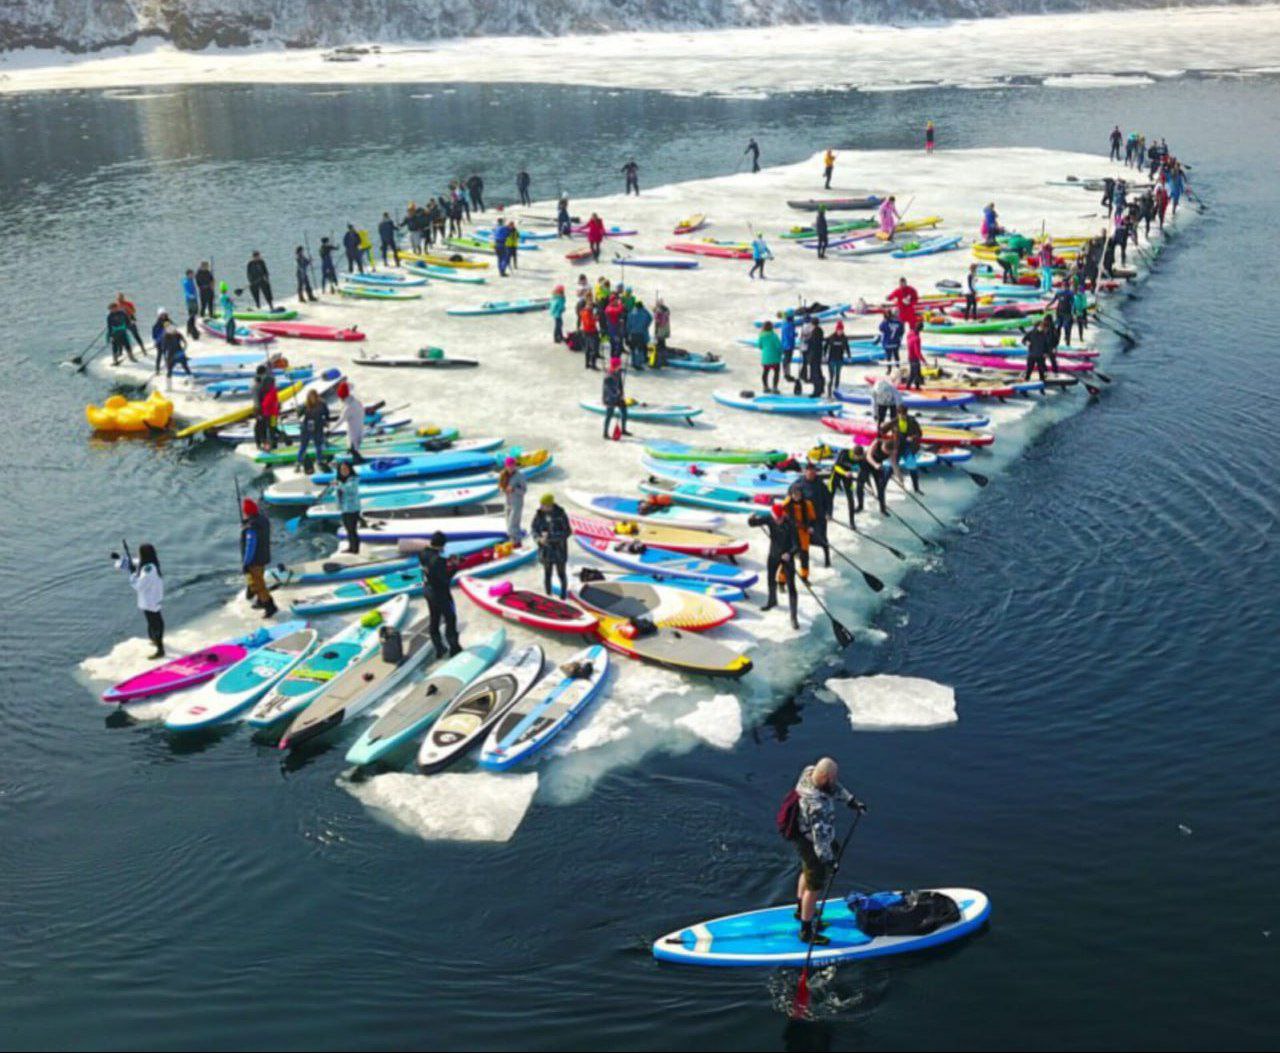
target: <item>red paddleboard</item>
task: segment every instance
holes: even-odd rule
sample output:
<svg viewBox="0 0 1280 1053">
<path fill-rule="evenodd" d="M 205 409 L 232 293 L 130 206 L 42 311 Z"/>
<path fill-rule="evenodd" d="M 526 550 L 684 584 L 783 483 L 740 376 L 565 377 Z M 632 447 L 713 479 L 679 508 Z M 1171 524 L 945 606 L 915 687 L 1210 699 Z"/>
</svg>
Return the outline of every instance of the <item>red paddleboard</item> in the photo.
<svg viewBox="0 0 1280 1053">
<path fill-rule="evenodd" d="M 538 591 L 514 588 L 509 581 L 488 582 L 469 577 L 454 579 L 461 591 L 475 604 L 488 612 L 530 627 L 561 633 L 586 633 L 595 629 L 597 618 L 576 605 L 558 599 Z"/>
<path fill-rule="evenodd" d="M 675 242 L 665 246 L 666 250 L 696 255 L 718 258 L 743 260 L 752 258 L 752 251 L 707 243 L 689 242 Z"/>
<path fill-rule="evenodd" d="M 342 329 L 336 327 L 287 321 L 257 323 L 252 327 L 258 331 L 277 337 L 348 342 L 362 341 L 366 338 L 364 333 L 353 327 Z"/>
</svg>

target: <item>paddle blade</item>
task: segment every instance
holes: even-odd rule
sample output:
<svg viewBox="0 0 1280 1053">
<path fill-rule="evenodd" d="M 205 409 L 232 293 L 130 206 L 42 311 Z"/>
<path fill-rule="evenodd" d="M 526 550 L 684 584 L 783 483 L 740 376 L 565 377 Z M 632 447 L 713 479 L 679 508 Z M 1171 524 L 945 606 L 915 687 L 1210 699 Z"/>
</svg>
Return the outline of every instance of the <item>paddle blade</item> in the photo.
<svg viewBox="0 0 1280 1053">
<path fill-rule="evenodd" d="M 854 637 L 842 623 L 832 619 L 832 626 L 834 635 L 841 648 L 848 648 L 854 641 Z"/>
<path fill-rule="evenodd" d="M 864 571 L 863 576 L 868 586 L 875 592 L 880 592 L 884 589 L 884 585 L 883 581 L 874 575 Z"/>
<path fill-rule="evenodd" d="M 791 1015 L 793 1019 L 801 1019 L 807 1016 L 810 1003 L 810 991 L 808 981 L 807 965 L 801 972 L 792 1006 Z"/>
</svg>

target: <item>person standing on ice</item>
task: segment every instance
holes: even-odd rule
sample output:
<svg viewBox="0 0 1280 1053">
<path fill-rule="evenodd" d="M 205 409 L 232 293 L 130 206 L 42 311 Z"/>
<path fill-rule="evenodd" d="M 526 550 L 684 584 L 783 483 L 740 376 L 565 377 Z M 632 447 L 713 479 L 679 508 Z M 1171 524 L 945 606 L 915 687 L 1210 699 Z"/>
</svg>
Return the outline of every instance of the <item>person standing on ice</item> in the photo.
<svg viewBox="0 0 1280 1053">
<path fill-rule="evenodd" d="M 918 391 L 923 389 L 923 370 L 925 359 L 922 349 L 921 334 L 922 322 L 916 318 L 911 324 L 906 335 L 906 344 L 909 374 L 905 385 L 907 389 L 914 389 Z"/>
<path fill-rule="evenodd" d="M 637 371 L 644 371 L 650 339 L 650 327 L 654 317 L 641 300 L 636 298 L 626 316 L 626 331 L 627 343 L 630 349 L 632 368 Z"/>
<path fill-rule="evenodd" d="M 295 274 L 297 285 L 297 294 L 299 302 L 318 302 L 312 287 L 310 278 L 312 266 L 312 259 L 306 251 L 304 246 L 297 246 L 295 250 Z"/>
<path fill-rule="evenodd" d="M 553 572 L 560 580 L 559 595 L 563 598 L 567 593 L 567 575 L 568 541 L 573 532 L 567 514 L 557 503 L 553 494 L 548 492 L 541 496 L 538 509 L 533 518 L 530 531 L 538 547 L 538 551 L 544 574 L 544 591 L 550 595 L 554 595 L 552 584 Z"/>
<path fill-rule="evenodd" d="M 900 374 L 897 370 L 887 376 L 879 378 L 872 387 L 871 394 L 871 402 L 877 426 L 881 425 L 887 416 L 896 413 L 897 408 L 903 404 L 902 395 L 897 386 Z"/>
<path fill-rule="evenodd" d="M 618 436 L 631 434 L 627 429 L 627 405 L 620 359 L 616 357 L 611 358 L 610 365 L 602 384 L 602 395 L 601 400 L 606 409 L 606 413 L 603 425 L 603 438 L 607 440 Z M 619 424 L 617 434 L 611 436 L 610 427 L 615 411 L 619 416 Z"/>
<path fill-rule="evenodd" d="M 527 206 L 532 204 L 532 199 L 530 194 L 531 178 L 528 172 L 523 169 L 517 173 L 516 180 L 516 184 L 521 204 Z"/>
<path fill-rule="evenodd" d="M 399 268 L 400 260 L 396 238 L 397 225 L 388 212 L 384 212 L 378 227 L 381 255 L 384 266 L 390 266 L 391 264 L 388 258 L 389 252 L 394 261 L 394 265 Z"/>
<path fill-rule="evenodd" d="M 829 242 L 829 226 L 825 206 L 819 206 L 815 220 L 814 228 L 817 239 L 817 257 L 825 260 Z"/>
<path fill-rule="evenodd" d="M 1121 145 L 1123 141 L 1123 134 L 1118 124 L 1113 127 L 1110 136 L 1110 160 L 1119 162 L 1121 158 Z"/>
<path fill-rule="evenodd" d="M 624 194 L 629 194 L 633 193 L 638 197 L 640 192 L 638 181 L 638 165 L 634 159 L 632 159 L 622 166 L 621 171 L 625 177 L 625 189 Z"/>
<path fill-rule="evenodd" d="M 126 549 L 125 557 L 113 551 L 110 556 L 116 568 L 124 572 L 136 594 L 138 608 L 144 615 L 148 637 L 155 649 L 149 658 L 155 660 L 165 657 L 164 640 L 165 627 L 162 612 L 164 593 L 164 582 L 156 549 L 151 543 L 145 542 L 140 545 L 138 560 L 133 560 Z"/>
<path fill-rule="evenodd" d="M 760 149 L 754 137 L 752 137 L 744 151 L 744 155 L 751 157 L 752 168 L 751 169 L 752 173 L 758 173 L 760 170 L 759 158 L 760 154 Z"/>
<path fill-rule="evenodd" d="M 827 394 L 831 397 L 835 397 L 836 389 L 840 386 L 842 369 L 849 350 L 849 344 L 844 328 L 844 324 L 841 320 L 836 322 L 832 335 L 827 339 L 825 347 L 825 358 L 828 370 L 828 385 Z"/>
<path fill-rule="evenodd" d="M 779 335 L 781 347 L 781 361 L 783 378 L 792 381 L 791 366 L 793 357 L 797 342 L 797 330 L 793 310 L 788 309 L 785 313 Z M 775 394 L 777 386 L 775 382 Z"/>
<path fill-rule="evenodd" d="M 895 195 L 889 195 L 880 205 L 878 210 L 879 234 L 881 240 L 890 241 L 895 234 L 897 225 L 902 218 L 896 207 L 896 199 Z"/>
<path fill-rule="evenodd" d="M 502 278 L 507 276 L 508 258 L 508 249 L 507 245 L 509 230 L 505 220 L 499 220 L 492 233 L 492 242 L 499 274 Z"/>
<path fill-rule="evenodd" d="M 553 290 L 548 309 L 553 322 L 553 343 L 558 345 L 564 343 L 563 320 L 566 308 L 566 297 L 564 285 L 556 285 Z"/>
<path fill-rule="evenodd" d="M 783 355 L 783 345 L 771 321 L 765 321 L 756 342 L 760 352 L 762 389 L 764 393 L 779 394 L 779 376 Z"/>
<path fill-rule="evenodd" d="M 933 120 L 928 120 L 925 127 L 925 150 L 927 154 L 931 154 L 934 150 L 935 142 L 935 126 Z"/>
<path fill-rule="evenodd" d="M 255 307 L 260 307 L 262 300 L 266 300 L 269 310 L 275 310 L 269 276 L 268 268 L 259 251 L 255 250 L 251 253 L 251 258 L 246 267 L 246 276 L 249 289 L 254 301 Z"/>
<path fill-rule="evenodd" d="M 196 320 L 200 313 L 199 292 L 194 271 L 188 268 L 181 283 L 187 312 L 186 330 L 187 334 L 191 339 L 200 340 L 200 335 Z"/>
<path fill-rule="evenodd" d="M 762 232 L 757 232 L 755 238 L 751 244 L 751 251 L 753 263 L 749 273 L 749 278 L 754 279 L 758 273 L 759 277 L 763 280 L 765 279 L 765 265 L 767 260 L 773 256 L 765 240 Z"/>
<path fill-rule="evenodd" d="M 816 318 L 811 322 L 806 339 L 805 354 L 805 374 L 811 386 L 810 398 L 821 398 L 825 391 L 825 381 L 823 370 L 824 353 L 826 341 L 825 334 L 819 322 Z"/>
<path fill-rule="evenodd" d="M 767 598 L 760 610 L 767 611 L 777 606 L 777 587 L 780 582 L 786 586 L 792 628 L 798 629 L 797 594 L 795 580 L 795 556 L 799 549 L 799 542 L 795 524 L 782 503 L 774 502 L 769 513 L 755 513 L 748 518 L 748 525 L 764 527 L 769 537 L 769 546 L 766 570 Z"/>
<path fill-rule="evenodd" d="M 997 237 L 1004 232 L 999 223 L 998 216 L 994 202 L 990 202 L 983 209 L 980 233 L 984 245 L 991 246 L 996 244 Z"/>
<path fill-rule="evenodd" d="M 498 477 L 497 484 L 505 499 L 505 517 L 508 540 L 514 544 L 519 544 L 522 534 L 522 523 L 523 503 L 527 490 L 527 481 L 515 456 L 507 456 Z"/>
<path fill-rule="evenodd" d="M 235 301 L 229 290 L 228 283 L 223 280 L 220 285 L 219 305 L 223 320 L 224 328 L 224 338 L 227 344 L 232 345 L 240 344 L 236 337 Z"/>
<path fill-rule="evenodd" d="M 831 189 L 831 181 L 833 174 L 836 155 L 833 149 L 829 148 L 825 151 L 823 162 L 824 166 L 823 173 L 825 189 Z"/>
<path fill-rule="evenodd" d="M 897 369 L 900 363 L 899 353 L 902 341 L 905 334 L 905 327 L 902 321 L 892 312 L 886 312 L 881 321 L 876 341 L 881 346 L 886 364 L 886 374 L 890 373 Z"/>
<path fill-rule="evenodd" d="M 593 262 L 599 262 L 601 248 L 605 235 L 605 225 L 598 213 L 593 212 L 586 225 L 586 235 L 589 249 L 592 255 Z"/>
<path fill-rule="evenodd" d="M 469 193 L 470 203 L 468 213 L 472 210 L 482 212 L 486 210 L 483 198 L 484 184 L 483 178 L 474 173 L 466 182 L 466 188 Z"/>
<path fill-rule="evenodd" d="M 348 269 L 347 273 L 350 274 L 355 272 L 364 273 L 362 255 L 360 246 L 361 240 L 359 234 L 352 224 L 348 224 L 347 229 L 342 238 Z"/>
<path fill-rule="evenodd" d="M 366 415 L 365 406 L 355 395 L 349 382 L 344 379 L 337 385 L 336 394 L 341 403 L 338 418 L 340 427 L 345 427 L 351 462 L 357 464 L 366 462 L 360 450 L 363 441 Z"/>
<path fill-rule="evenodd" d="M 419 553 L 424 595 L 429 615 L 429 632 L 437 658 L 460 653 L 456 613 L 451 587 L 457 564 L 456 558 L 445 556 L 446 536 L 441 530 L 431 536 L 428 546 Z M 444 632 L 443 640 L 441 634 L 442 624 Z"/>
<path fill-rule="evenodd" d="M 904 324 L 909 326 L 916 320 L 917 314 L 916 309 L 920 299 L 918 291 L 910 285 L 904 275 L 899 280 L 898 286 L 887 295 L 886 299 L 894 303 L 897 309 L 899 318 Z"/>
</svg>

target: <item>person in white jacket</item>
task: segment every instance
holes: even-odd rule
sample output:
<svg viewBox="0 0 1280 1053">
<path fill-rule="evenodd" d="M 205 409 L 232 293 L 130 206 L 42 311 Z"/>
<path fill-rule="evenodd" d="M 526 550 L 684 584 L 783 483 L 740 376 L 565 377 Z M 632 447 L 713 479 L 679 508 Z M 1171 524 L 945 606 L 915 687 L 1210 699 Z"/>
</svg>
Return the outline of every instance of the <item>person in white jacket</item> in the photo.
<svg viewBox="0 0 1280 1053">
<path fill-rule="evenodd" d="M 128 553 L 123 557 L 117 553 L 110 553 L 115 566 L 125 572 L 136 594 L 138 608 L 143 612 L 146 622 L 147 634 L 155 649 L 150 658 L 154 660 L 165 657 L 162 606 L 164 595 L 164 583 L 156 550 L 151 543 L 143 543 L 139 548 L 137 561 Z"/>
<path fill-rule="evenodd" d="M 337 393 L 342 402 L 339 418 L 340 425 L 345 427 L 352 463 L 362 463 L 366 460 L 359 451 L 362 443 L 365 423 L 365 406 L 354 394 L 349 383 L 345 380 L 338 384 Z"/>
</svg>

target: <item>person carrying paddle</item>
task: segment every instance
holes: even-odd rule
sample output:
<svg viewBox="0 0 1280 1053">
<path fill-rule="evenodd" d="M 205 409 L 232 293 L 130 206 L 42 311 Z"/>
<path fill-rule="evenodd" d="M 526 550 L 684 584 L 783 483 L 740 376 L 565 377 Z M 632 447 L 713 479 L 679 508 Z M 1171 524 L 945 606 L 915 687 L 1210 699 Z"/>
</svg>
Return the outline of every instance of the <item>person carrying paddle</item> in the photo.
<svg viewBox="0 0 1280 1053">
<path fill-rule="evenodd" d="M 437 658 L 457 655 L 461 650 L 458 634 L 456 611 L 451 588 L 457 560 L 444 554 L 447 538 L 443 532 L 437 531 L 431 536 L 428 545 L 418 553 L 423 583 L 423 595 L 428 608 L 429 632 Z M 444 638 L 440 637 L 443 624 Z"/>
<path fill-rule="evenodd" d="M 784 813 L 794 807 L 794 820 L 785 824 L 793 830 L 791 837 L 795 844 L 801 861 L 801 871 L 797 886 L 797 908 L 795 916 L 800 923 L 800 940 L 816 945 L 827 945 L 831 940 L 820 932 L 824 924 L 813 925 L 818 900 L 836 866 L 835 802 L 839 801 L 855 812 L 866 813 L 866 806 L 838 782 L 839 767 L 831 757 L 824 757 L 803 770 L 793 791 L 783 805 Z M 781 815 L 779 825 L 785 825 Z"/>
<path fill-rule="evenodd" d="M 240 546 L 242 569 L 247 582 L 246 596 L 253 598 L 253 607 L 262 609 L 264 618 L 274 617 L 278 609 L 265 583 L 264 568 L 271 562 L 270 523 L 255 501 L 249 498 L 243 498 L 241 505 L 242 518 L 240 536 Z"/>
<path fill-rule="evenodd" d="M 165 587 L 156 550 L 151 543 L 144 543 L 139 547 L 138 560 L 134 561 L 127 551 L 123 557 L 114 551 L 110 556 L 116 568 L 125 572 L 135 593 L 138 608 L 144 615 L 148 637 L 155 649 L 148 659 L 155 660 L 165 658 L 164 637 L 165 628 L 162 611 Z"/>
<path fill-rule="evenodd" d="M 783 504 L 775 501 L 769 513 L 753 513 L 748 520 L 749 525 L 764 527 L 769 537 L 769 545 L 766 570 L 767 598 L 760 610 L 768 611 L 776 607 L 778 602 L 777 591 L 778 584 L 785 584 L 787 591 L 791 624 L 794 629 L 798 629 L 798 601 L 795 577 L 795 557 L 799 550 L 799 540 L 794 521 Z"/>
<path fill-rule="evenodd" d="M 899 406 L 892 424 L 895 440 L 893 451 L 892 468 L 901 481 L 904 460 L 909 461 L 910 466 L 905 469 L 911 480 L 914 492 L 918 494 L 921 490 L 918 467 L 914 467 L 922 446 L 922 429 L 916 417 L 909 412 L 905 406 Z"/>
<path fill-rule="evenodd" d="M 836 158 L 834 149 L 828 148 L 825 152 L 823 160 L 823 167 L 824 189 L 830 189 Z"/>
<path fill-rule="evenodd" d="M 608 371 L 602 382 L 602 395 L 601 400 L 606 409 L 603 427 L 603 436 L 605 440 L 631 434 L 627 429 L 627 405 L 620 358 L 615 356 L 611 359 Z M 616 433 L 611 434 L 610 427 L 615 412 L 619 413 L 619 425 Z"/>
<path fill-rule="evenodd" d="M 297 287 L 297 295 L 299 302 L 318 302 L 311 284 L 311 273 L 313 262 L 304 246 L 297 246 L 295 250 L 295 272 Z"/>
<path fill-rule="evenodd" d="M 760 149 L 754 137 L 751 137 L 743 154 L 751 157 L 751 173 L 757 173 L 760 171 L 759 157 L 760 157 Z"/>
<path fill-rule="evenodd" d="M 857 511 L 862 511 L 864 507 L 865 489 L 867 481 L 871 481 L 875 487 L 880 514 L 887 517 L 886 492 L 888 478 L 891 471 L 891 460 L 892 456 L 891 441 L 879 434 L 867 449 L 865 458 L 860 462 L 856 487 Z"/>
<path fill-rule="evenodd" d="M 774 256 L 766 243 L 762 232 L 757 232 L 751 244 L 752 267 L 749 272 L 749 278 L 754 279 L 758 273 L 759 277 L 763 280 L 765 279 L 765 263 Z"/>
<path fill-rule="evenodd" d="M 851 447 L 837 449 L 828 484 L 831 492 L 828 508 L 833 512 L 836 490 L 842 490 L 846 496 L 849 524 L 849 528 L 856 531 L 856 511 L 860 510 L 860 504 L 855 507 L 855 482 L 861 477 L 861 466 L 867 457 L 864 448 L 857 443 Z"/>
<path fill-rule="evenodd" d="M 175 369 L 180 367 L 189 378 L 193 375 L 186 355 L 187 341 L 171 320 L 166 320 L 160 340 L 160 358 L 164 361 L 167 381 L 171 382 Z"/>
<path fill-rule="evenodd" d="M 361 543 L 359 533 L 361 506 L 360 483 L 352 463 L 343 460 L 336 465 L 334 487 L 342 524 L 347 534 L 347 553 L 359 554 Z"/>
<path fill-rule="evenodd" d="M 820 516 L 818 510 L 811 501 L 806 498 L 802 485 L 798 480 L 790 485 L 787 496 L 783 503 L 786 513 L 795 525 L 798 541 L 797 553 L 800 577 L 805 583 L 809 580 L 810 562 L 810 549 Z M 826 547 L 824 534 L 823 546 Z"/>
<path fill-rule="evenodd" d="M 127 321 L 127 331 L 136 342 L 139 351 L 145 354 L 146 348 L 137 326 L 137 309 L 135 304 L 127 298 L 123 292 L 118 292 L 116 299 L 117 303 L 125 313 Z"/>
<path fill-rule="evenodd" d="M 109 304 L 106 320 L 106 329 L 112 355 L 112 364 L 118 366 L 126 354 L 130 361 L 136 361 L 129 339 L 129 327 L 127 314 L 117 301 Z"/>
<path fill-rule="evenodd" d="M 338 285 L 338 278 L 334 261 L 334 254 L 337 248 L 326 235 L 320 239 L 319 254 L 321 262 L 321 292 L 337 291 Z"/>
<path fill-rule="evenodd" d="M 497 480 L 497 485 L 505 500 L 505 516 L 508 540 L 514 544 L 519 544 L 523 534 L 522 523 L 523 503 L 527 490 L 527 482 L 516 457 L 507 455 Z"/>
<path fill-rule="evenodd" d="M 544 571 L 544 592 L 554 596 L 552 586 L 553 572 L 560 580 L 559 597 L 564 598 L 567 594 L 567 574 L 568 542 L 572 532 L 568 517 L 563 508 L 556 503 L 554 495 L 548 492 L 541 496 L 538 510 L 533 517 L 530 531 L 538 547 L 539 558 Z"/>
<path fill-rule="evenodd" d="M 783 355 L 782 343 L 771 321 L 765 321 L 755 343 L 760 351 L 761 371 L 761 384 L 764 394 L 779 394 L 779 377 Z"/>
</svg>

